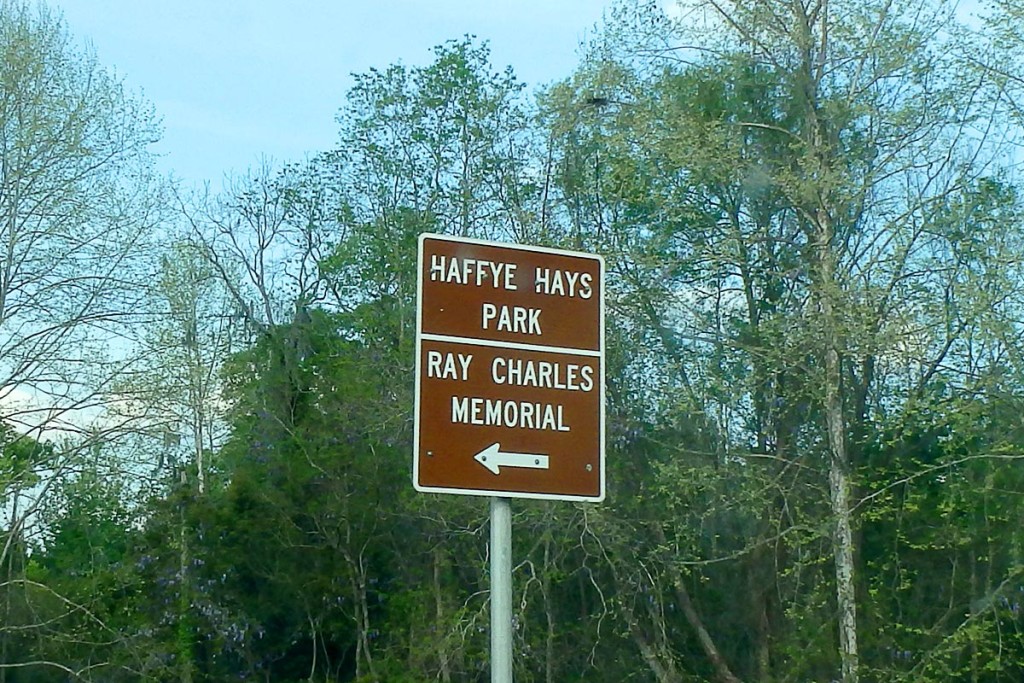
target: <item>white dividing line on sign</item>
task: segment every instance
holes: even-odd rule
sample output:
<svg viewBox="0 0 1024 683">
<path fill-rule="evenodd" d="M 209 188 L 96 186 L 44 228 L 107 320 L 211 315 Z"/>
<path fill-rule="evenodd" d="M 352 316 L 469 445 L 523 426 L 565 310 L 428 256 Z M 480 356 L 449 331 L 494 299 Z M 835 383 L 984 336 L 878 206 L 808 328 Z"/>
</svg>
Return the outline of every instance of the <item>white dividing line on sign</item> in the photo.
<svg viewBox="0 0 1024 683">
<path fill-rule="evenodd" d="M 499 348 L 541 352 L 556 353 L 594 357 L 602 357 L 603 353 L 601 351 L 568 347 L 561 347 L 485 339 L 428 333 L 422 333 L 419 337 L 423 340 L 442 342 L 458 343 Z"/>
</svg>

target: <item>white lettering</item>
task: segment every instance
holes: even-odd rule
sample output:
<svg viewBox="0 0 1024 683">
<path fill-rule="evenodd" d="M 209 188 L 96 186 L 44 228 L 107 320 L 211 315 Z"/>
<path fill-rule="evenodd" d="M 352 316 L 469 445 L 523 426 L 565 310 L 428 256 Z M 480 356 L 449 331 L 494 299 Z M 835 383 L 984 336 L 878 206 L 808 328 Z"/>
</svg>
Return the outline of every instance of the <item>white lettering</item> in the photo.
<svg viewBox="0 0 1024 683">
<path fill-rule="evenodd" d="M 451 409 L 451 423 L 468 423 L 469 419 L 469 400 L 466 398 L 460 398 L 456 396 L 452 396 Z"/>
<path fill-rule="evenodd" d="M 428 377 L 439 377 L 441 373 L 441 367 L 443 355 L 437 351 L 428 351 L 427 358 L 427 373 Z"/>
<path fill-rule="evenodd" d="M 495 330 L 523 334 L 542 335 L 542 330 L 540 320 L 541 309 L 502 305 L 499 309 L 495 304 L 484 302 L 482 306 L 482 329 L 490 329 L 490 322 L 495 321 Z"/>
<path fill-rule="evenodd" d="M 567 281 L 569 296 L 571 297 L 576 295 L 576 286 L 581 274 L 574 271 L 566 272 L 565 275 Z"/>
<path fill-rule="evenodd" d="M 514 385 L 523 386 L 522 377 L 522 370 L 523 362 L 519 360 L 510 361 L 508 375 L 508 383 Z"/>
<path fill-rule="evenodd" d="M 505 377 L 499 375 L 498 367 L 501 366 L 506 369 L 507 365 L 507 361 L 501 357 L 497 357 L 492 362 L 491 372 L 492 380 L 495 384 L 505 384 Z"/>
<path fill-rule="evenodd" d="M 553 364 L 545 361 L 537 363 L 539 372 L 537 378 L 540 387 L 549 387 L 553 386 L 552 377 L 553 371 L 557 369 L 557 364 Z M 534 363 L 530 363 L 531 367 Z"/>
<path fill-rule="evenodd" d="M 554 381 L 553 388 L 558 389 L 565 389 L 569 388 L 559 373 L 554 373 Z M 577 367 L 573 365 L 569 367 Z"/>
<path fill-rule="evenodd" d="M 488 401 L 487 404 L 487 416 L 486 414 L 487 423 L 492 425 L 497 424 L 502 424 L 501 415 L 501 401 Z"/>
<path fill-rule="evenodd" d="M 517 265 L 515 264 L 501 264 L 505 266 L 504 289 L 515 291 L 517 290 L 517 286 L 513 281 Z"/>
<path fill-rule="evenodd" d="M 497 316 L 497 310 L 496 305 L 484 302 L 482 306 L 482 325 L 483 329 L 488 329 L 488 325 L 489 321 L 494 320 Z"/>
<path fill-rule="evenodd" d="M 589 299 L 592 297 L 593 291 L 591 286 L 592 276 L 588 273 L 581 274 L 580 283 L 581 285 L 580 298 L 585 299 Z"/>
<path fill-rule="evenodd" d="M 462 381 L 468 381 L 468 375 L 469 367 L 473 357 L 472 354 L 468 354 L 464 355 L 460 353 L 458 354 L 458 360 L 461 367 L 461 377 Z"/>
<path fill-rule="evenodd" d="M 552 406 L 548 405 L 543 415 L 542 426 L 543 429 L 557 430 L 557 426 L 555 422 L 555 417 L 553 411 L 551 410 Z"/>
<path fill-rule="evenodd" d="M 478 287 L 486 286 L 514 291 L 518 289 L 514 281 L 515 277 L 516 264 L 455 257 L 448 258 L 439 254 L 432 254 L 429 272 L 430 280 L 463 285 L 473 284 Z"/>
<path fill-rule="evenodd" d="M 535 270 L 535 292 L 547 294 L 548 292 L 550 269 L 537 267 Z"/>
<path fill-rule="evenodd" d="M 540 428 L 534 426 L 534 414 L 535 404 L 531 403 L 522 403 L 520 409 L 520 422 L 523 428 L 527 428 L 531 429 Z"/>
<path fill-rule="evenodd" d="M 541 335 L 542 333 L 539 318 L 541 310 L 532 308 L 529 311 L 529 334 Z"/>
<path fill-rule="evenodd" d="M 451 379 L 466 381 L 468 377 L 468 370 L 473 357 L 472 354 L 461 354 L 443 353 L 432 350 L 427 353 L 427 376 L 432 378 Z"/>
<path fill-rule="evenodd" d="M 458 284 L 465 284 L 465 280 L 460 277 L 462 271 L 459 269 L 459 260 L 455 258 L 450 262 L 447 276 L 445 282 L 454 282 Z"/>
<path fill-rule="evenodd" d="M 579 366 L 575 365 L 568 365 L 566 368 L 566 386 L 571 390 L 578 390 L 579 388 L 577 381 L 577 374 L 579 370 Z"/>
<path fill-rule="evenodd" d="M 590 366 L 583 366 L 580 370 L 581 378 L 582 380 L 580 385 L 580 389 L 585 392 L 590 392 L 593 388 L 593 368 Z"/>
<path fill-rule="evenodd" d="M 430 275 L 431 282 L 444 277 L 444 269 L 445 257 L 437 254 L 432 254 L 431 258 Z"/>
<path fill-rule="evenodd" d="M 538 386 L 537 381 L 537 371 L 534 363 L 530 362 L 525 362 L 527 363 L 519 362 L 522 369 L 521 385 L 526 386 Z"/>
<path fill-rule="evenodd" d="M 498 426 L 510 428 L 567 432 L 571 430 L 564 420 L 564 406 L 556 404 L 539 403 L 453 396 L 451 403 L 451 422 L 483 426 Z"/>
<path fill-rule="evenodd" d="M 503 418 L 504 416 L 504 424 L 507 426 L 522 426 L 519 422 L 519 416 L 521 415 L 520 404 L 516 402 L 508 401 L 504 403 Z"/>
<path fill-rule="evenodd" d="M 560 296 L 565 296 L 566 294 L 563 282 L 562 271 L 555 269 L 553 272 L 551 288 L 548 294 Z"/>
<path fill-rule="evenodd" d="M 527 309 L 516 306 L 513 307 L 514 329 L 517 331 L 525 329 L 527 320 Z"/>
<path fill-rule="evenodd" d="M 593 294 L 592 285 L 592 275 L 589 273 L 536 267 L 534 280 L 535 292 L 551 296 L 574 297 L 585 299 L 591 298 Z"/>
<path fill-rule="evenodd" d="M 497 356 L 491 362 L 491 377 L 494 384 L 563 390 L 591 392 L 594 388 L 595 367 L 587 364 L 552 362 L 541 360 L 522 359 Z"/>
</svg>

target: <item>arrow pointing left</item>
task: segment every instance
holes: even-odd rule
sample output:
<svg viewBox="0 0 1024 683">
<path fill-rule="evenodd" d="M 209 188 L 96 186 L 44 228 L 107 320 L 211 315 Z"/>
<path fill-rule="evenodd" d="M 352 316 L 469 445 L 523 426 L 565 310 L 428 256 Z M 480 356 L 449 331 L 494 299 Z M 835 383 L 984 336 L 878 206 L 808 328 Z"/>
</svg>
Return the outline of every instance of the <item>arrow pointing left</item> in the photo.
<svg viewBox="0 0 1024 683">
<path fill-rule="evenodd" d="M 549 458 L 545 455 L 522 453 L 506 452 L 500 451 L 500 443 L 494 443 L 475 455 L 474 459 L 496 475 L 500 474 L 500 467 L 515 467 L 545 470 L 549 468 Z"/>
</svg>

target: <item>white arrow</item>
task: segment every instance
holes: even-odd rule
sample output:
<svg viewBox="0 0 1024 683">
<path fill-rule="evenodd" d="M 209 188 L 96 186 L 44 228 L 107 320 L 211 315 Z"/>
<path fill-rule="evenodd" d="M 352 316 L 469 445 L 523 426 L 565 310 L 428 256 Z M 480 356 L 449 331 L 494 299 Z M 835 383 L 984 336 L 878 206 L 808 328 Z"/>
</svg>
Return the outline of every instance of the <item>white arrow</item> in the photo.
<svg viewBox="0 0 1024 683">
<path fill-rule="evenodd" d="M 500 467 L 516 467 L 536 469 L 549 469 L 548 456 L 535 454 L 502 452 L 499 443 L 495 443 L 476 454 L 473 458 L 496 475 L 500 474 Z"/>
</svg>

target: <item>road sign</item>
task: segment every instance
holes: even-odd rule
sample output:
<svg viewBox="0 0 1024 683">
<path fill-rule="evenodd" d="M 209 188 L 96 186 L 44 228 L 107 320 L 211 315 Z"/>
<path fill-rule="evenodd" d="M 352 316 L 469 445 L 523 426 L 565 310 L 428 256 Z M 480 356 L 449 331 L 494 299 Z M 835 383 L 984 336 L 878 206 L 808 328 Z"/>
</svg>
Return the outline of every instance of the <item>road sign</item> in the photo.
<svg viewBox="0 0 1024 683">
<path fill-rule="evenodd" d="M 424 234 L 419 243 L 417 352 L 414 451 L 414 486 L 420 491 L 546 499 L 598 501 L 604 498 L 604 353 L 603 258 L 592 254 Z"/>
</svg>

